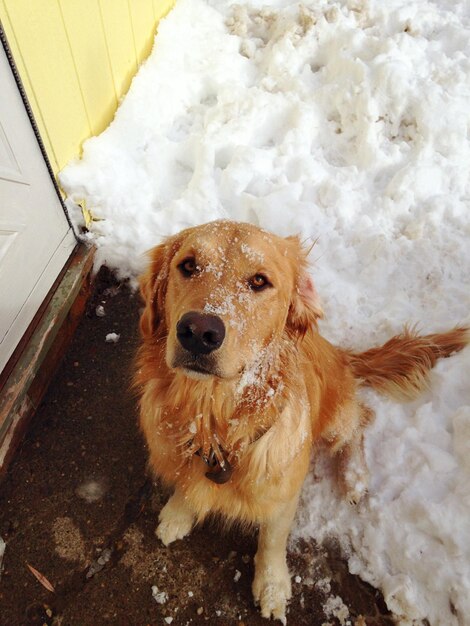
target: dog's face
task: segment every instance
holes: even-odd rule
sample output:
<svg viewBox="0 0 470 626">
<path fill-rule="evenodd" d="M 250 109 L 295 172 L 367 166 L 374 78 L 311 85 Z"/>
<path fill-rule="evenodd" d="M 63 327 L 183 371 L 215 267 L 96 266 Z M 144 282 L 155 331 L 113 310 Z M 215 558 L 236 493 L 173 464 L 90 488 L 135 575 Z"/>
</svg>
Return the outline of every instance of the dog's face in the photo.
<svg viewBox="0 0 470 626">
<path fill-rule="evenodd" d="M 302 335 L 321 314 L 312 282 L 306 271 L 306 255 L 296 237 L 283 239 L 251 225 L 226 221 L 219 221 L 183 231 L 151 251 L 152 261 L 148 270 L 141 280 L 141 289 L 146 305 L 141 321 L 141 328 L 144 339 L 166 336 L 166 364 L 171 369 L 179 369 L 192 378 L 204 378 L 214 376 L 224 379 L 234 379 L 250 368 L 263 356 L 267 358 L 285 332 Z"/>
</svg>

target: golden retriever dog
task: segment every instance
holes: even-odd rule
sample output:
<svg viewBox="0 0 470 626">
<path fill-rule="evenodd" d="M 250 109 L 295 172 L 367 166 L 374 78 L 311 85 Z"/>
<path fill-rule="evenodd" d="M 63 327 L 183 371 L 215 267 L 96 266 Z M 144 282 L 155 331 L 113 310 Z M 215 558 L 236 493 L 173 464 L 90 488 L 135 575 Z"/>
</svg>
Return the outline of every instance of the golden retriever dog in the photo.
<svg viewBox="0 0 470 626">
<path fill-rule="evenodd" d="M 156 534 L 165 545 L 182 538 L 211 513 L 260 527 L 252 591 L 264 617 L 285 621 L 286 604 L 292 593 L 286 558 L 286 544 L 314 444 L 323 441 L 337 461 L 339 490 L 355 504 L 367 490 L 367 471 L 363 451 L 364 429 L 373 414 L 357 397 L 358 386 L 367 385 L 401 399 L 414 398 L 425 385 L 427 373 L 439 357 L 446 357 L 466 346 L 470 335 L 465 327 L 421 337 L 408 329 L 382 346 L 358 354 L 332 345 L 319 334 L 317 324 L 323 313 L 307 267 L 307 252 L 297 237 L 281 238 L 252 225 L 220 220 L 173 235 L 150 252 L 150 264 L 140 283 L 145 306 L 140 323 L 142 339 L 134 382 L 140 396 L 140 423 L 149 449 L 151 471 L 175 490 L 160 514 Z"/>
</svg>

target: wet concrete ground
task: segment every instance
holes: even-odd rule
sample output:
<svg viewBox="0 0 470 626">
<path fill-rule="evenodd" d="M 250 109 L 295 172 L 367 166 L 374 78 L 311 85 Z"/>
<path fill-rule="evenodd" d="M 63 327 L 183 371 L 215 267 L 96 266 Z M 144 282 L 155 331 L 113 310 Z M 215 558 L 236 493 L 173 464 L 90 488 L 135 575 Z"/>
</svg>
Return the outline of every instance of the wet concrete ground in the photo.
<svg viewBox="0 0 470 626">
<path fill-rule="evenodd" d="M 56 624 L 71 626 L 131 625 L 267 625 L 253 605 L 250 588 L 257 537 L 236 530 L 222 531 L 215 522 L 207 522 L 182 541 L 165 548 L 154 535 L 157 516 L 168 495 L 146 476 L 146 451 L 137 426 L 136 401 L 129 390 L 132 362 L 138 339 L 137 327 L 140 300 L 102 271 L 96 285 L 96 290 L 69 350 L 0 489 L 0 535 L 6 543 L 0 586 L 0 626 Z M 293 598 L 288 609 L 289 626 L 365 625 L 376 626 L 393 623 L 378 592 L 347 572 L 347 568 L 332 546 L 328 550 L 303 541 L 288 553 L 293 580 Z M 48 579 L 55 591 L 48 591 L 28 569 L 29 564 Z M 106 334 L 114 332 L 121 335 L 118 343 L 106 343 Z M 95 310 L 101 303 L 106 315 L 97 317 Z"/>
</svg>

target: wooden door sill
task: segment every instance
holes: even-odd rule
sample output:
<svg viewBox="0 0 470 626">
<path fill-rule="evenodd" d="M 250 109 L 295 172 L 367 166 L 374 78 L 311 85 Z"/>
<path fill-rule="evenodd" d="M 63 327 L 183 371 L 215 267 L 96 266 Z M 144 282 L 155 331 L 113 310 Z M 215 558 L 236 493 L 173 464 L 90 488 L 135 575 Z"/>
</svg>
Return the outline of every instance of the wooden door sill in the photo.
<svg viewBox="0 0 470 626">
<path fill-rule="evenodd" d="M 0 376 L 0 478 L 3 477 L 25 433 L 32 417 L 43 397 L 67 348 L 85 308 L 86 303 L 91 292 L 94 249 L 79 243 L 74 250 L 68 262 L 51 289 L 12 356 Z"/>
</svg>

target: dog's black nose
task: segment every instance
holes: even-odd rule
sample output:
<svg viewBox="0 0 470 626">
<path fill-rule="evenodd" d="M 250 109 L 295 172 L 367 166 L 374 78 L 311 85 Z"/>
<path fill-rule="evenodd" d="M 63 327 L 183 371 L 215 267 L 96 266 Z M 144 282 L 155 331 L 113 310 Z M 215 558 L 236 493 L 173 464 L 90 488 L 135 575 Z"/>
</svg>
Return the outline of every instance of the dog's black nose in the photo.
<svg viewBox="0 0 470 626">
<path fill-rule="evenodd" d="M 177 324 L 177 336 L 180 343 L 186 350 L 196 355 L 203 354 L 207 354 L 217 349 L 222 345 L 225 335 L 225 327 L 223 321 L 217 316 L 193 311 L 184 314 Z"/>
</svg>

